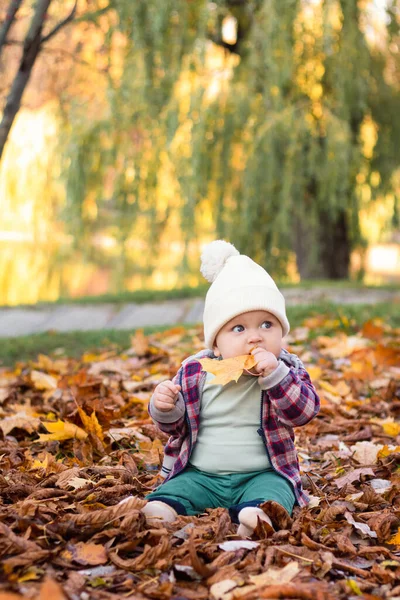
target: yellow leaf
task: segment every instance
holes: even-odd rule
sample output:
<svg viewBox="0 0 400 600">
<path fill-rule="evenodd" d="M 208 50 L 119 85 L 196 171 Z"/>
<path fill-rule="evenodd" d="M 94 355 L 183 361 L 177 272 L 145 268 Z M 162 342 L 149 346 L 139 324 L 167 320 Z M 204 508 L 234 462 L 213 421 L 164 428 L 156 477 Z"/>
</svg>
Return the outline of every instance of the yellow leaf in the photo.
<svg viewBox="0 0 400 600">
<path fill-rule="evenodd" d="M 78 411 L 84 427 L 87 432 L 93 434 L 99 438 L 104 443 L 104 436 L 103 431 L 97 419 L 95 411 L 93 411 L 90 417 L 84 412 L 82 408 L 78 406 Z"/>
<path fill-rule="evenodd" d="M 400 453 L 400 446 L 394 446 L 384 445 L 378 453 L 378 458 L 386 458 L 391 455 Z"/>
<path fill-rule="evenodd" d="M 322 373 L 322 369 L 320 367 L 316 366 L 309 366 L 307 370 L 309 374 L 312 381 L 315 381 L 320 378 Z"/>
<path fill-rule="evenodd" d="M 395 545 L 400 546 L 400 529 L 399 527 L 397 533 L 392 536 L 386 543 L 391 545 Z"/>
<path fill-rule="evenodd" d="M 47 470 L 49 462 L 49 456 L 47 453 L 46 455 L 43 461 L 42 461 L 38 459 L 34 460 L 31 466 L 32 471 L 33 470 L 38 469 L 43 469 Z"/>
<path fill-rule="evenodd" d="M 319 380 L 318 385 L 327 392 L 332 395 L 337 396 L 345 397 L 351 392 L 351 388 L 342 380 L 335 385 L 333 385 L 328 382 L 323 380 Z"/>
<path fill-rule="evenodd" d="M 53 390 L 57 389 L 57 379 L 54 377 L 40 371 L 32 370 L 30 375 L 33 383 L 36 389 L 41 390 Z"/>
<path fill-rule="evenodd" d="M 383 419 L 373 418 L 369 421 L 379 424 L 383 429 L 386 434 L 395 437 L 400 434 L 400 423 L 395 422 L 393 418 L 387 417 L 389 418 Z"/>
<path fill-rule="evenodd" d="M 326 391 L 336 396 L 340 394 L 339 393 L 335 387 L 331 384 L 330 383 L 323 380 L 318 381 L 318 385 Z"/>
<path fill-rule="evenodd" d="M 349 587 L 356 595 L 361 596 L 363 595 L 356 581 L 352 579 L 350 579 L 346 582 Z"/>
<path fill-rule="evenodd" d="M 243 355 L 219 361 L 207 358 L 198 359 L 204 370 L 216 376 L 212 381 L 213 384 L 218 385 L 224 385 L 232 381 L 237 382 L 245 369 L 248 370 L 252 368 L 256 363 L 256 359 L 251 355 Z"/>
<path fill-rule="evenodd" d="M 39 437 L 39 442 L 52 440 L 59 441 L 71 439 L 78 439 L 82 440 L 86 439 L 88 434 L 81 428 L 71 423 L 59 420 L 55 422 L 47 422 L 43 424 L 50 433 L 48 434 L 41 434 Z"/>
<path fill-rule="evenodd" d="M 35 567 L 29 567 L 26 572 L 17 579 L 18 583 L 40 579 L 43 574 L 43 571 Z"/>
</svg>

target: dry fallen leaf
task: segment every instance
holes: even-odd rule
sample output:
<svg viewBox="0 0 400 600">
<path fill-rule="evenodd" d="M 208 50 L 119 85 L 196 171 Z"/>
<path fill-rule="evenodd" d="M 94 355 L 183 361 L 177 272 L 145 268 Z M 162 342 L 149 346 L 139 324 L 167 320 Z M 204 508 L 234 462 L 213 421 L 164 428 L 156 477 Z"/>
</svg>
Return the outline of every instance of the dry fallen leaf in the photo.
<svg viewBox="0 0 400 600">
<path fill-rule="evenodd" d="M 107 552 L 104 546 L 99 544 L 80 542 L 74 545 L 69 545 L 68 548 L 74 561 L 79 564 L 86 566 L 87 565 L 96 566 L 105 564 L 108 559 Z"/>
<path fill-rule="evenodd" d="M 66 600 L 66 597 L 63 592 L 59 584 L 50 578 L 46 578 L 46 579 L 41 587 L 39 594 L 35 600 Z"/>
<path fill-rule="evenodd" d="M 254 367 L 257 361 L 252 355 L 244 355 L 222 360 L 215 360 L 207 358 L 198 359 L 204 370 L 216 376 L 211 382 L 215 385 L 224 385 L 232 381 L 237 382 L 240 376 L 243 374 L 244 370 L 249 370 Z"/>
<path fill-rule="evenodd" d="M 31 379 L 36 389 L 41 390 L 49 390 L 54 391 L 57 387 L 57 379 L 53 376 L 47 374 L 40 371 L 33 370 L 31 373 Z"/>
<path fill-rule="evenodd" d="M 292 329 L 288 350 L 297 354 L 310 369 L 323 401 L 318 418 L 295 430 L 303 483 L 312 502 L 305 508 L 296 507 L 292 519 L 267 502 L 261 506 L 279 528 L 265 540 L 265 532 L 258 528 L 250 541 L 237 539 L 237 528 L 224 508 L 208 509 L 198 516 L 180 517 L 170 524 L 148 523 L 142 511 L 146 494 L 161 485 L 159 470 L 167 437 L 150 419 L 146 408 L 152 391 L 159 381 L 172 378 L 185 357 L 204 347 L 201 326 L 147 335 L 148 351 L 137 349 L 144 355 L 140 359 L 131 348 L 117 356 L 116 348 L 59 363 L 42 355 L 35 363 L 19 364 L 14 370 L 0 366 L 0 390 L 8 390 L 0 407 L 0 422 L 24 412 L 28 427 L 16 427 L 0 437 L 0 541 L 2 569 L 0 600 L 9 592 L 17 599 L 64 600 L 64 596 L 102 600 L 106 597 L 171 598 L 235 600 L 257 600 L 264 597 L 335 600 L 349 595 L 378 600 L 379 594 L 396 598 L 400 568 L 399 545 L 400 450 L 398 428 L 400 376 L 398 345 L 400 331 L 384 325 L 381 336 L 366 328 L 367 340 L 351 321 L 339 321 L 352 335 L 346 335 L 338 321 L 315 316 L 312 337 L 306 329 Z M 45 423 L 50 433 L 37 442 L 32 418 Z M 40 390 L 32 384 L 31 370 L 39 371 L 38 381 L 51 389 Z M 74 426 L 78 405 L 81 409 L 82 428 Z M 52 383 L 41 375 L 57 378 L 57 391 Z M 101 434 L 108 442 L 103 451 L 99 443 Z M 318 338 L 318 327 L 323 328 L 324 338 Z M 47 573 L 53 580 L 41 583 Z"/>
<path fill-rule="evenodd" d="M 339 489 L 346 485 L 360 480 L 361 475 L 369 475 L 373 476 L 374 474 L 373 470 L 367 467 L 355 469 L 336 479 L 335 483 Z"/>
<path fill-rule="evenodd" d="M 88 434 L 81 428 L 71 423 L 59 420 L 55 422 L 44 422 L 43 424 L 50 433 L 48 434 L 40 434 L 38 442 L 44 442 L 52 440 L 59 441 L 67 440 L 72 439 L 77 439 L 82 440 L 86 439 Z"/>
<path fill-rule="evenodd" d="M 37 430 L 41 423 L 40 419 L 32 416 L 27 410 L 23 410 L 16 413 L 15 415 L 7 417 L 1 420 L 0 421 L 0 428 L 3 432 L 4 435 L 8 435 L 10 431 L 16 428 L 23 429 L 29 433 L 33 433 L 36 429 Z"/>
<path fill-rule="evenodd" d="M 367 536 L 373 538 L 377 538 L 377 536 L 376 532 L 372 531 L 368 524 L 362 523 L 355 521 L 351 513 L 347 511 L 344 515 L 347 521 L 351 524 L 359 531 L 364 535 L 362 536 Z"/>
<path fill-rule="evenodd" d="M 135 353 L 138 357 L 142 357 L 147 355 L 149 351 L 149 343 L 148 339 L 144 334 L 143 329 L 138 329 L 135 333 L 135 335 L 130 337 L 131 346 Z"/>
<path fill-rule="evenodd" d="M 379 451 L 383 449 L 383 445 L 374 443 L 369 441 L 358 442 L 350 448 L 354 453 L 353 458 L 359 463 L 365 465 L 369 465 L 376 464 L 378 459 L 378 455 Z"/>
<path fill-rule="evenodd" d="M 94 410 L 90 416 L 86 414 L 82 408 L 78 405 L 78 412 L 87 433 L 97 436 L 101 442 L 104 442 L 104 436 L 103 431 L 100 425 L 96 416 L 96 412 Z"/>
</svg>

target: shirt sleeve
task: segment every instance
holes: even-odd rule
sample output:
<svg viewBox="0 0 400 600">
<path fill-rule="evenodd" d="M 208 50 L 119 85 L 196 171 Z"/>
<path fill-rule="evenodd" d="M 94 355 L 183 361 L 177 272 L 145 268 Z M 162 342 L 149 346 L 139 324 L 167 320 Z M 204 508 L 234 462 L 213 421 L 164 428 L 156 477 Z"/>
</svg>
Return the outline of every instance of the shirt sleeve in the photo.
<svg viewBox="0 0 400 600">
<path fill-rule="evenodd" d="M 154 404 L 153 396 L 151 397 L 149 405 L 149 413 L 152 419 L 158 424 L 165 424 L 174 423 L 183 417 L 185 413 L 185 406 L 182 394 L 179 394 L 179 397 L 173 409 L 169 411 L 161 411 L 156 408 Z"/>
<path fill-rule="evenodd" d="M 318 414 L 320 406 L 320 401 L 313 384 L 306 370 L 302 366 L 297 368 L 291 367 L 285 377 L 273 387 L 267 388 L 268 397 L 273 404 L 278 418 L 283 424 L 291 427 L 304 425 L 310 421 Z"/>
<path fill-rule="evenodd" d="M 279 360 L 277 368 L 271 373 L 265 377 L 259 377 L 258 380 L 260 386 L 262 390 L 267 390 L 274 387 L 284 379 L 288 373 L 289 373 L 290 369 L 283 361 Z"/>
<path fill-rule="evenodd" d="M 185 402 L 182 393 L 179 393 L 179 396 L 175 406 L 171 411 L 165 412 L 157 410 L 154 405 L 154 394 L 150 400 L 148 410 L 150 416 L 158 428 L 162 431 L 173 436 L 176 435 L 180 435 L 184 432 L 186 425 L 185 417 L 186 411 Z M 172 381 L 176 384 L 181 385 L 182 374 L 183 372 L 182 367 Z"/>
</svg>

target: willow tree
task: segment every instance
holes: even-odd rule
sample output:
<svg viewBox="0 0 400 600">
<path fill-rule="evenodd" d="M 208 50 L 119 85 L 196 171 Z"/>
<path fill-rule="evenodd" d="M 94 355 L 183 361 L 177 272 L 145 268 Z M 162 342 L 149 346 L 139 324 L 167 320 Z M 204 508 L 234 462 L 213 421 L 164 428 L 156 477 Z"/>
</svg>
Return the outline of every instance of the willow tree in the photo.
<svg viewBox="0 0 400 600">
<path fill-rule="evenodd" d="M 363 13 L 359 3 L 349 0 L 310 3 L 294 0 L 286 3 L 283 12 L 279 2 L 269 0 L 255 4 L 248 2 L 231 7 L 225 2 L 225 10 L 237 16 L 238 12 L 253 10 L 246 36 L 246 43 L 241 42 L 239 63 L 227 97 L 219 98 L 209 112 L 224 118 L 224 124 L 215 129 L 211 118 L 211 126 L 224 150 L 221 156 L 218 143 L 214 145 L 218 154 L 209 153 L 211 162 L 220 160 L 224 175 L 215 196 L 215 217 L 219 233 L 240 240 L 241 247 L 265 263 L 278 267 L 289 251 L 295 251 L 300 274 L 305 277 L 322 276 L 330 278 L 347 277 L 351 250 L 362 242 L 358 219 L 360 200 L 357 179 L 362 172 L 369 178 L 372 170 L 380 172 L 381 188 L 390 189 L 392 176 L 400 161 L 395 155 L 396 142 L 399 138 L 399 117 L 394 115 L 400 99 L 398 91 L 386 83 L 384 75 L 386 56 L 368 46 L 363 29 Z M 378 152 L 363 152 L 362 128 L 372 119 L 382 139 L 377 145 Z M 242 176 L 238 178 L 233 152 L 234 146 L 242 152 Z M 377 198 L 379 190 L 376 185 L 373 192 Z"/>
<path fill-rule="evenodd" d="M 284 11 L 279 0 L 220 0 L 210 3 L 203 0 L 150 0 L 144 4 L 118 0 L 105 28 L 109 85 L 100 115 L 89 122 L 81 108 L 69 114 L 68 213 L 88 248 L 90 234 L 107 229 L 118 241 L 121 256 L 127 258 L 126 248 L 133 234 L 142 240 L 141 267 L 151 272 L 158 260 L 157 245 L 170 219 L 188 247 L 190 241 L 204 234 L 225 236 L 274 272 L 284 273 L 289 256 L 295 253 L 301 276 L 347 277 L 351 250 L 362 242 L 358 219 L 361 198 L 358 184 L 361 174 L 367 178 L 378 172 L 370 201 L 392 186 L 392 174 L 400 164 L 394 148 L 400 120 L 395 108 L 400 94 L 385 79 L 390 43 L 381 51 L 367 44 L 363 22 L 369 2 L 357 3 L 352 0 L 286 1 Z M 210 68 L 210 56 L 223 47 L 225 67 Z M 376 134 L 375 144 L 366 152 L 363 131 L 369 124 Z M 228 40 L 223 29 L 229 19 L 236 23 L 236 38 Z M 120 282 L 134 265 L 118 260 Z M 395 16 L 393 12 L 390 36 L 396 35 Z M 165 186 L 174 188 L 165 202 Z M 396 125 L 391 130 L 388 115 L 392 115 Z M 123 40 L 117 52 L 116 39 Z M 212 216 L 205 224 L 204 213 Z"/>
<path fill-rule="evenodd" d="M 168 221 L 172 206 L 156 200 L 162 195 L 160 171 L 174 168 L 169 164 L 168 149 L 175 135 L 179 122 L 179 112 L 170 109 L 174 88 L 182 69 L 191 68 L 196 61 L 201 61 L 193 47 L 198 37 L 204 39 L 207 13 L 204 9 L 204 2 L 177 0 L 134 2 L 119 0 L 115 5 L 115 11 L 103 18 L 104 45 L 108 61 L 104 69 L 108 79 L 108 89 L 99 114 L 88 121 L 85 106 L 78 106 L 69 112 L 66 119 L 68 144 L 66 168 L 67 176 L 67 201 L 64 214 L 76 236 L 76 243 L 92 257 L 90 241 L 95 233 L 100 231 L 112 236 L 117 241 L 119 258 L 114 273 L 116 287 L 123 287 L 125 276 L 131 267 L 126 246 L 134 234 L 141 244 L 135 263 L 135 270 L 150 274 L 157 259 L 157 247 L 163 229 Z"/>
</svg>

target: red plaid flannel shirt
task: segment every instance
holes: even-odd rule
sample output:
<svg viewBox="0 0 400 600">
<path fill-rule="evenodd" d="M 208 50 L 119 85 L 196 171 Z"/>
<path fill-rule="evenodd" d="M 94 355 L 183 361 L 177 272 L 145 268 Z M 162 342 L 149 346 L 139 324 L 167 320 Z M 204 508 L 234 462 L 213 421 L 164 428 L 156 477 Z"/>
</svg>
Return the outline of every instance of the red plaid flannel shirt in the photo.
<svg viewBox="0 0 400 600">
<path fill-rule="evenodd" d="M 319 412 L 319 398 L 304 366 L 298 357 L 283 350 L 279 358 L 291 368 L 282 381 L 270 389 L 261 391 L 260 404 L 260 428 L 258 432 L 264 442 L 272 467 L 292 484 L 297 503 L 301 506 L 308 504 L 308 498 L 302 487 L 297 454 L 294 443 L 293 427 L 305 425 Z M 174 383 L 179 384 L 182 389 L 181 393 L 185 404 L 186 412 L 180 419 L 172 423 L 162 423 L 155 421 L 156 425 L 170 436 L 164 450 L 164 459 L 161 473 L 167 480 L 177 475 L 187 466 L 198 435 L 200 418 L 200 401 L 206 375 L 197 359 L 214 356 L 210 350 L 204 350 L 185 360 L 174 379 Z"/>
</svg>

